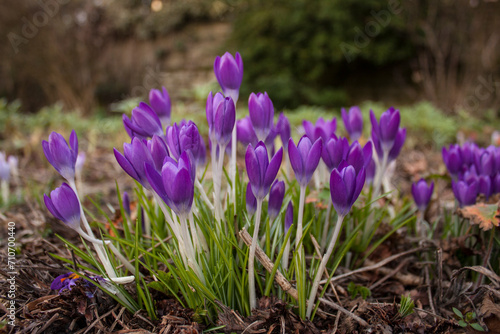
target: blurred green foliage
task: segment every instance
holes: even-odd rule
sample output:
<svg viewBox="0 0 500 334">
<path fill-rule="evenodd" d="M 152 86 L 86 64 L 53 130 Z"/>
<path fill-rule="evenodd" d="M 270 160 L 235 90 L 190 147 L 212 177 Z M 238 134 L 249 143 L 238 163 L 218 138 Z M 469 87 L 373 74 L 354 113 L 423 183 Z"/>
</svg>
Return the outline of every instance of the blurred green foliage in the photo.
<svg viewBox="0 0 500 334">
<path fill-rule="evenodd" d="M 253 91 L 268 91 L 277 107 L 295 108 L 301 104 L 336 106 L 348 103 L 349 97 L 345 89 L 344 84 L 351 74 L 359 73 L 408 59 L 412 56 L 412 47 L 406 34 L 400 8 L 393 10 L 389 4 L 402 5 L 397 1 L 377 0 L 335 0 L 329 1 L 283 0 L 275 1 L 251 0 L 241 6 L 235 19 L 232 40 L 244 59 L 245 71 L 242 97 Z"/>
</svg>

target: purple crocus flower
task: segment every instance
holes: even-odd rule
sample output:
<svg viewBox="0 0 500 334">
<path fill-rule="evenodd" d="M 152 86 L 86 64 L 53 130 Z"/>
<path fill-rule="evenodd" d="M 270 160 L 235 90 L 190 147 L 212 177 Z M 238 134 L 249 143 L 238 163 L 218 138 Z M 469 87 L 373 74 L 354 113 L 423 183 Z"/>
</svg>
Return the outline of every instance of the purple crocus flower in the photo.
<svg viewBox="0 0 500 334">
<path fill-rule="evenodd" d="M 11 166 L 6 158 L 6 156 L 4 152 L 0 152 L 0 179 L 4 181 L 9 181 L 10 177 L 10 174 Z"/>
<path fill-rule="evenodd" d="M 406 128 L 402 128 L 404 129 L 400 129 L 396 132 L 396 136 L 393 142 L 393 146 L 389 149 L 387 158 L 387 163 L 394 161 L 398 156 L 401 150 L 406 138 Z M 382 143 L 375 132 L 372 132 L 372 141 L 374 145 L 379 158 L 381 160 L 383 159 L 384 151 L 383 146 L 382 148 Z"/>
<path fill-rule="evenodd" d="M 75 230 L 80 230 L 80 203 L 77 196 L 71 187 L 67 183 L 63 183 L 62 186 L 55 189 L 50 193 L 50 197 L 44 194 L 44 201 L 47 208 L 52 214 L 53 216 L 62 221 L 71 228 Z"/>
<path fill-rule="evenodd" d="M 494 193 L 500 193 L 500 172 L 496 172 L 498 173 L 492 178 L 492 188 Z"/>
<path fill-rule="evenodd" d="M 476 153 L 474 164 L 475 163 L 476 170 L 477 170 L 479 174 L 483 175 L 487 175 L 489 176 L 495 174 L 496 170 L 495 165 L 495 156 L 493 152 L 489 150 L 484 150 L 484 149 Z"/>
<path fill-rule="evenodd" d="M 214 143 L 216 139 L 215 138 L 215 130 L 214 126 L 215 116 L 217 109 L 218 105 L 223 101 L 224 101 L 224 97 L 222 93 L 218 92 L 214 97 L 212 92 L 210 92 L 207 98 L 206 107 L 206 116 L 209 127 L 209 136 L 210 140 Z"/>
<path fill-rule="evenodd" d="M 147 142 L 145 140 L 134 137 L 130 145 L 128 142 L 123 145 L 124 154 L 122 154 L 115 148 L 113 149 L 115 157 L 117 161 L 125 172 L 146 188 L 151 189 L 145 174 L 144 167 L 145 161 L 155 167 L 160 159 L 154 159 L 150 151 L 147 146 Z M 153 143 L 149 146 L 153 149 Z"/>
<path fill-rule="evenodd" d="M 373 181 L 375 176 L 376 170 L 376 164 L 373 158 L 372 156 L 366 168 L 366 183 L 371 184 Z"/>
<path fill-rule="evenodd" d="M 470 166 L 475 162 L 475 158 L 478 151 L 478 148 L 476 144 L 471 142 L 465 142 L 460 148 L 459 146 L 460 154 L 460 155 L 462 159 L 462 164 L 467 165 L 465 166 Z"/>
<path fill-rule="evenodd" d="M 383 151 L 387 151 L 391 150 L 394 145 L 394 142 L 398 133 L 400 122 L 400 115 L 399 111 L 392 107 L 387 110 L 388 111 L 383 112 L 380 118 L 380 122 L 377 122 L 376 116 L 372 110 L 370 110 L 370 118 L 372 125 L 372 131 L 376 136 L 379 140 Z"/>
<path fill-rule="evenodd" d="M 349 109 L 349 113 L 342 107 L 341 112 L 343 122 L 351 140 L 354 141 L 358 140 L 361 137 L 363 128 L 363 119 L 361 111 L 358 106 L 354 106 Z"/>
<path fill-rule="evenodd" d="M 479 190 L 479 184 L 476 180 L 472 179 L 468 181 L 456 181 L 452 180 L 452 189 L 456 199 L 459 203 L 460 207 L 471 205 L 475 204 L 476 200 Z"/>
<path fill-rule="evenodd" d="M 235 125 L 235 105 L 233 100 L 231 97 L 227 97 L 219 103 L 215 111 L 214 120 L 213 127 L 214 125 L 214 135 L 217 142 L 224 150 L 231 140 L 232 132 Z"/>
<path fill-rule="evenodd" d="M 235 103 L 237 102 L 239 95 L 239 89 L 241 85 L 243 76 L 243 62 L 240 55 L 237 51 L 234 58 L 230 53 L 226 52 L 222 57 L 217 56 L 214 62 L 214 72 L 218 82 L 222 89 L 226 97 L 228 96 L 232 98 Z"/>
<path fill-rule="evenodd" d="M 166 140 L 172 157 L 177 160 L 180 156 L 182 152 L 186 151 L 190 151 L 193 157 L 198 157 L 199 152 L 200 148 L 200 135 L 197 127 L 195 123 L 191 121 L 186 122 L 181 122 L 178 127 L 177 123 L 166 128 Z"/>
<path fill-rule="evenodd" d="M 424 212 L 428 205 L 430 201 L 433 192 L 434 186 L 434 181 L 429 186 L 423 178 L 417 182 L 412 184 L 412 188 L 411 191 L 415 202 L 419 211 Z"/>
<path fill-rule="evenodd" d="M 332 134 L 332 135 L 327 141 L 323 143 L 322 148 L 322 154 L 321 156 L 330 173 L 332 172 L 334 168 L 338 168 L 338 167 L 343 160 L 346 160 L 350 149 L 348 139 L 343 137 L 337 138 L 336 134 Z"/>
<path fill-rule="evenodd" d="M 445 164 L 450 174 L 451 174 L 455 179 L 462 170 L 463 162 L 461 151 L 459 145 L 455 145 L 451 144 L 448 150 L 445 146 L 442 149 L 442 157 Z"/>
<path fill-rule="evenodd" d="M 286 150 L 288 150 L 288 142 L 291 137 L 291 128 L 290 123 L 288 119 L 284 114 L 285 113 L 281 112 L 278 118 L 276 125 L 276 131 L 280 136 L 280 138 L 285 149 Z"/>
<path fill-rule="evenodd" d="M 253 193 L 258 200 L 263 200 L 268 193 L 271 186 L 276 177 L 281 165 L 283 153 L 282 148 L 272 157 L 271 161 L 269 161 L 268 153 L 265 145 L 263 142 L 259 142 L 255 148 L 250 144 L 248 145 L 245 157 L 246 166 L 247 172 Z"/>
<path fill-rule="evenodd" d="M 42 143 L 43 150 L 46 157 L 50 164 L 58 171 L 61 176 L 70 182 L 75 178 L 75 166 L 78 154 L 78 139 L 74 130 L 70 133 L 69 141 L 70 145 L 69 146 L 64 138 L 61 134 L 54 132 L 50 133 L 48 142 L 44 140 Z"/>
<path fill-rule="evenodd" d="M 51 284 L 50 288 L 52 289 L 50 290 L 57 290 L 60 292 L 64 290 L 71 290 L 74 285 L 75 287 L 77 279 L 78 280 L 82 278 L 77 274 L 72 272 L 68 272 L 68 273 L 61 275 L 57 276 Z"/>
<path fill-rule="evenodd" d="M 314 126 L 310 121 L 304 120 L 303 125 L 305 132 L 311 141 L 315 141 L 319 138 L 322 138 L 325 143 L 335 132 L 337 127 L 336 117 L 335 117 L 330 121 L 326 120 L 326 121 L 322 118 L 318 119 Z"/>
<path fill-rule="evenodd" d="M 249 116 L 256 134 L 259 141 L 265 141 L 270 132 L 273 127 L 274 109 L 273 104 L 266 91 L 265 93 L 251 93 L 249 99 L 248 104 L 249 112 Z"/>
<path fill-rule="evenodd" d="M 284 181 L 280 181 L 276 180 L 271 187 L 269 196 L 268 209 L 268 213 L 270 220 L 274 220 L 278 215 L 280 211 L 282 206 L 285 193 L 285 185 Z"/>
<path fill-rule="evenodd" d="M 486 199 L 490 199 L 489 198 L 493 192 L 491 177 L 488 175 L 480 175 L 478 178 L 478 192 L 485 195 Z"/>
<path fill-rule="evenodd" d="M 195 158 L 196 166 L 199 167 L 204 166 L 206 165 L 207 151 L 205 142 L 202 135 L 200 133 L 199 138 L 199 146 L 198 155 L 193 158 Z"/>
<path fill-rule="evenodd" d="M 163 165 L 164 160 L 166 156 L 170 156 L 168 145 L 165 138 L 166 137 L 154 135 L 152 139 L 147 141 L 146 145 L 151 155 L 155 167 L 157 171 L 160 171 Z"/>
<path fill-rule="evenodd" d="M 247 212 L 250 216 L 254 214 L 256 210 L 257 206 L 257 200 L 254 195 L 252 191 L 252 188 L 250 183 L 248 183 L 246 193 L 246 208 Z"/>
<path fill-rule="evenodd" d="M 144 102 L 140 102 L 139 106 L 133 109 L 131 119 L 129 119 L 127 115 L 123 114 L 122 118 L 124 125 L 125 129 L 131 138 L 138 137 L 142 139 L 150 138 L 154 135 L 162 135 L 163 133 L 161 122 L 158 116 L 149 105 Z"/>
<path fill-rule="evenodd" d="M 162 87 L 162 91 L 155 89 L 151 89 L 149 93 L 149 100 L 151 107 L 158 116 L 163 127 L 169 126 L 171 119 L 171 101 L 168 92 L 165 87 Z"/>
<path fill-rule="evenodd" d="M 288 146 L 288 151 L 291 165 L 300 186 L 305 187 L 309 183 L 321 157 L 322 149 L 322 139 L 318 138 L 313 144 L 308 136 L 303 136 L 299 141 L 298 145 L 296 146 L 291 137 Z"/>
<path fill-rule="evenodd" d="M 195 170 L 189 154 L 185 151 L 180 156 L 178 162 L 167 156 L 160 174 L 150 163 L 144 163 L 145 174 L 152 188 L 177 215 L 186 217 L 189 213 L 193 202 L 194 190 Z"/>
<path fill-rule="evenodd" d="M 251 120 L 249 116 L 247 116 L 242 119 L 241 119 L 236 122 L 237 132 L 237 140 L 243 144 L 246 145 L 250 144 L 254 147 L 258 142 L 257 136 Z"/>
<path fill-rule="evenodd" d="M 294 216 L 293 209 L 293 205 L 291 200 L 288 204 L 285 215 L 285 227 L 284 231 L 285 235 L 287 234 L 290 228 L 293 223 Z"/>
<path fill-rule="evenodd" d="M 330 179 L 330 192 L 333 205 L 339 216 L 346 216 L 350 211 L 353 205 L 359 196 L 364 185 L 365 179 L 365 171 L 364 167 L 357 173 L 353 166 L 346 166 L 346 164 L 342 164 L 339 168 L 340 170 L 336 168 L 332 171 Z"/>
<path fill-rule="evenodd" d="M 372 160 L 372 143 L 370 142 L 366 143 L 362 149 L 360 143 L 356 141 L 350 146 L 346 159 L 347 165 L 352 165 L 355 169 L 358 174 L 362 167 L 367 169 Z"/>
</svg>

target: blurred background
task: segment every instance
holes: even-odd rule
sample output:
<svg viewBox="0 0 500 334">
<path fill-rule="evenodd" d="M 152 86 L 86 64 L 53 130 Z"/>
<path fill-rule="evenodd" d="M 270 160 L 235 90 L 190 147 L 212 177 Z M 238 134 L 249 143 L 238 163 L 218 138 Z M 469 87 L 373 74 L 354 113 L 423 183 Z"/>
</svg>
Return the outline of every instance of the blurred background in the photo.
<svg viewBox="0 0 500 334">
<path fill-rule="evenodd" d="M 36 112 L 45 106 L 60 102 L 66 110 L 78 109 L 87 114 L 99 108 L 109 109 L 111 104 L 132 97 L 145 98 L 150 88 L 166 87 L 176 101 L 200 98 L 194 91 L 210 90 L 205 86 L 215 83 L 212 67 L 214 57 L 226 51 L 241 53 L 245 66 L 242 97 L 253 91 L 267 91 L 273 100 L 277 110 L 297 108 L 303 104 L 337 108 L 361 103 L 366 100 L 384 101 L 389 104 L 408 104 L 426 99 L 449 114 L 464 109 L 472 112 L 499 107 L 498 77 L 500 69 L 500 3 L 495 0 L 445 0 L 441 1 L 359 0 L 325 1 L 287 0 L 23 0 L 19 1 L 3 1 L 0 5 L 0 33 L 6 37 L 0 47 L 0 95 L 10 101 L 19 100 L 22 112 Z"/>
</svg>

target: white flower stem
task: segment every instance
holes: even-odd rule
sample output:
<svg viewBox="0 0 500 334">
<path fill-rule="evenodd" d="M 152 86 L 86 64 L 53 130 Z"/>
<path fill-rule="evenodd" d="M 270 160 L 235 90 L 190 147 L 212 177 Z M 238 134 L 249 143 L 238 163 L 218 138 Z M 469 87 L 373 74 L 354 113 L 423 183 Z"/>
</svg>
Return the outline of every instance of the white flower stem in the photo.
<svg viewBox="0 0 500 334">
<path fill-rule="evenodd" d="M 237 158 L 237 138 L 236 125 L 235 125 L 232 132 L 231 152 L 230 175 L 232 187 L 231 192 L 231 200 L 233 204 L 234 211 L 232 212 L 236 213 L 236 172 L 237 166 L 236 162 Z M 235 104 L 236 106 L 236 102 L 235 100 Z"/>
<path fill-rule="evenodd" d="M 332 206 L 332 202 L 328 200 L 328 204 L 325 216 L 325 220 L 323 228 L 322 236 L 320 246 L 321 246 L 321 250 L 322 252 L 325 248 L 327 240 L 328 233 L 330 225 L 330 215 Z"/>
<path fill-rule="evenodd" d="M 328 248 L 324 255 L 319 267 L 316 272 L 315 277 L 309 298 L 307 307 L 306 318 L 310 318 L 315 304 L 314 302 L 316 297 L 317 291 L 319 287 L 320 281 L 327 263 L 332 253 L 341 229 L 342 223 L 345 217 L 339 214 L 336 224 L 334 232 Z"/>
<path fill-rule="evenodd" d="M 255 253 L 258 240 L 260 222 L 262 210 L 262 205 L 263 199 L 257 199 L 257 206 L 255 216 L 255 220 L 253 236 L 252 243 L 249 251 L 248 270 L 249 293 L 250 309 L 254 309 L 257 305 L 256 296 L 255 286 L 254 263 Z"/>
<path fill-rule="evenodd" d="M 205 202 L 207 206 L 208 206 L 210 211 L 212 211 L 214 210 L 214 206 L 213 205 L 210 201 L 202 185 L 198 179 L 199 178 L 195 178 L 195 185 L 198 189 L 200 192 L 202 198 Z"/>
<path fill-rule="evenodd" d="M 300 188 L 299 211 L 298 209 L 298 220 L 296 236 L 296 250 L 300 258 L 302 242 L 301 241 L 303 229 L 303 218 L 305 201 L 306 189 L 307 185 L 305 186 L 301 185 Z"/>
<path fill-rule="evenodd" d="M 185 242 L 187 257 L 187 261 L 186 266 L 192 268 L 202 283 L 205 284 L 205 279 L 202 271 L 198 263 L 193 244 L 188 228 L 187 219 L 186 215 L 178 215 L 180 221 L 181 227 L 181 231 L 183 239 Z"/>
<path fill-rule="evenodd" d="M 291 238 L 289 237 L 286 243 L 282 259 L 283 272 L 288 270 L 288 265 L 290 249 L 290 240 Z"/>
<path fill-rule="evenodd" d="M 382 162 L 381 164 L 377 163 L 377 167 L 375 175 L 373 197 L 375 198 L 379 196 L 381 188 L 383 178 L 385 174 L 385 172 L 387 168 L 387 164 L 389 151 L 385 150 L 384 149 Z"/>
</svg>

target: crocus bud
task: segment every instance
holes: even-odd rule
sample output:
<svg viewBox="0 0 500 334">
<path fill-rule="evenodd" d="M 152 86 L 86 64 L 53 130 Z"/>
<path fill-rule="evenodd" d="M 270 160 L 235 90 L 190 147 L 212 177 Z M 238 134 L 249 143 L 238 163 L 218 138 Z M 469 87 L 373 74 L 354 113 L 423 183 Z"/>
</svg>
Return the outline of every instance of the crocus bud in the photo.
<svg viewBox="0 0 500 334">
<path fill-rule="evenodd" d="M 209 127 L 209 136 L 212 143 L 214 143 L 216 139 L 215 138 L 215 130 L 214 126 L 215 116 L 217 109 L 218 105 L 223 101 L 224 101 L 224 97 L 222 93 L 218 92 L 213 96 L 212 92 L 210 92 L 207 98 L 206 107 L 206 116 Z"/>
<path fill-rule="evenodd" d="M 215 113 L 214 124 L 215 138 L 218 143 L 224 150 L 229 143 L 231 139 L 232 132 L 235 125 L 235 106 L 233 101 L 231 97 L 226 97 L 218 106 Z"/>
<path fill-rule="evenodd" d="M 78 153 L 78 139 L 74 130 L 73 130 L 70 135 L 69 141 L 70 143 L 69 147 L 64 137 L 60 134 L 55 132 L 50 133 L 48 142 L 44 140 L 42 143 L 44 154 L 49 162 L 59 173 L 62 177 L 69 181 L 74 180 L 75 174 L 75 166 Z"/>
<path fill-rule="evenodd" d="M 347 159 L 348 154 L 349 150 L 349 144 L 347 138 L 338 138 L 334 133 L 327 141 L 323 143 L 322 150 L 322 158 L 330 173 L 333 169 L 338 167 L 342 161 Z"/>
<path fill-rule="evenodd" d="M 296 146 L 291 137 L 289 141 L 288 150 L 291 165 L 300 186 L 305 188 L 311 179 L 314 172 L 318 165 L 322 151 L 322 139 L 318 138 L 312 145 L 310 138 L 304 135 L 299 141 L 298 145 Z"/>
<path fill-rule="evenodd" d="M 356 141 L 350 146 L 346 159 L 347 165 L 352 165 L 355 169 L 358 174 L 362 167 L 367 169 L 372 160 L 372 143 L 370 142 L 366 143 L 362 149 L 360 143 Z"/>
<path fill-rule="evenodd" d="M 284 231 L 285 235 L 287 234 L 290 228 L 293 223 L 294 214 L 293 211 L 293 205 L 291 200 L 288 204 L 285 215 L 285 227 Z"/>
<path fill-rule="evenodd" d="M 154 135 L 162 135 L 163 131 L 161 122 L 158 116 L 149 105 L 143 102 L 140 102 L 139 106 L 133 109 L 131 119 L 129 119 L 127 115 L 123 114 L 122 118 L 124 125 L 125 129 L 131 138 L 138 137 L 142 139 L 150 138 Z"/>
<path fill-rule="evenodd" d="M 200 135 L 197 127 L 195 123 L 191 121 L 183 122 L 178 125 L 175 122 L 173 126 L 167 127 L 166 132 L 166 139 L 172 158 L 178 159 L 182 152 L 189 150 L 194 157 L 198 157 L 200 146 Z"/>
<path fill-rule="evenodd" d="M 366 183 L 370 184 L 372 183 L 375 176 L 376 168 L 376 164 L 373 158 L 373 156 L 369 161 L 367 166 L 366 169 Z"/>
<path fill-rule="evenodd" d="M 467 142 L 462 145 L 462 147 L 459 147 L 460 153 L 460 155 L 462 159 L 462 163 L 467 166 L 471 166 L 475 161 L 476 155 L 479 149 L 478 148 L 476 144 L 471 142 Z"/>
<path fill-rule="evenodd" d="M 476 154 L 474 163 L 475 163 L 476 170 L 477 170 L 479 174 L 484 175 L 488 175 L 488 176 L 492 175 L 496 172 L 495 163 L 495 157 L 493 153 L 491 151 L 487 150 L 482 150 L 482 151 L 477 154 Z"/>
<path fill-rule="evenodd" d="M 243 62 L 241 56 L 237 51 L 234 58 L 230 53 L 226 52 L 222 57 L 217 56 L 214 62 L 214 72 L 218 82 L 221 87 L 223 91 L 225 96 L 230 96 L 236 104 L 239 96 L 239 89 L 241 85 L 243 76 Z"/>
<path fill-rule="evenodd" d="M 200 133 L 199 138 L 199 148 L 197 156 L 193 157 L 195 158 L 195 165 L 198 167 L 205 166 L 206 162 L 207 155 L 207 151 L 205 142 L 203 138 Z"/>
<path fill-rule="evenodd" d="M 290 123 L 288 119 L 284 114 L 283 112 L 279 114 L 278 120 L 276 126 L 276 130 L 279 135 L 285 150 L 288 150 L 288 144 L 289 140 L 291 137 L 291 128 Z"/>
<path fill-rule="evenodd" d="M 486 199 L 490 199 L 489 198 L 493 192 L 491 177 L 488 175 L 480 175 L 478 178 L 478 192 L 485 195 Z"/>
<path fill-rule="evenodd" d="M 250 183 L 248 183 L 246 193 L 246 208 L 248 215 L 252 216 L 255 212 L 257 207 L 257 201 L 252 191 L 252 188 Z"/>
<path fill-rule="evenodd" d="M 0 152 L 0 179 L 4 181 L 9 181 L 10 177 L 10 173 L 11 168 L 9 163 L 6 158 L 6 156 L 4 152 Z"/>
<path fill-rule="evenodd" d="M 500 193 L 500 172 L 496 172 L 498 173 L 492 179 L 492 188 L 494 193 Z"/>
<path fill-rule="evenodd" d="M 160 136 L 154 135 L 152 139 L 147 141 L 147 147 L 151 154 L 153 162 L 154 162 L 153 167 L 155 167 L 157 171 L 160 171 L 163 165 L 164 160 L 166 156 L 170 156 L 167 143 L 164 137 Z"/>
<path fill-rule="evenodd" d="M 310 121 L 303 120 L 303 126 L 306 134 L 311 141 L 315 141 L 319 138 L 322 138 L 325 143 L 335 132 L 337 127 L 337 122 L 335 117 L 330 121 L 326 121 L 322 118 L 319 118 L 314 126 Z"/>
<path fill-rule="evenodd" d="M 167 127 L 166 126 L 170 125 L 171 115 L 171 101 L 168 92 L 165 87 L 162 87 L 162 91 L 155 89 L 151 89 L 149 93 L 149 100 L 151 107 L 158 116 L 163 127 Z"/>
<path fill-rule="evenodd" d="M 160 173 L 157 172 L 151 164 L 145 163 L 144 167 L 147 178 L 152 188 L 177 215 L 182 216 L 187 216 L 190 212 L 193 201 L 194 191 L 194 183 L 195 171 L 189 153 L 185 151 L 180 155 L 178 162 L 169 157 L 165 157 L 165 162 Z"/>
<path fill-rule="evenodd" d="M 61 187 L 57 188 L 50 193 L 50 197 L 44 194 L 44 201 L 47 208 L 53 216 L 62 221 L 69 227 L 75 230 L 80 230 L 80 203 L 73 189 L 67 184 L 63 183 Z"/>
<path fill-rule="evenodd" d="M 249 115 L 254 129 L 256 134 L 259 141 L 265 141 L 270 132 L 273 127 L 274 109 L 273 104 L 266 91 L 264 94 L 260 93 L 257 94 L 251 93 L 248 101 Z"/>
<path fill-rule="evenodd" d="M 420 212 L 424 212 L 426 209 L 430 201 L 433 192 L 434 186 L 433 181 L 429 186 L 423 178 L 417 182 L 412 184 L 412 188 L 411 191 L 416 205 Z"/>
<path fill-rule="evenodd" d="M 276 180 L 271 187 L 270 191 L 268 207 L 268 213 L 270 220 L 274 220 L 278 215 L 281 209 L 285 193 L 285 185 L 284 181 L 280 181 Z"/>
<path fill-rule="evenodd" d="M 356 141 L 361 137 L 363 128 L 363 119 L 361 111 L 359 107 L 354 106 L 349 109 L 349 113 L 342 107 L 341 112 L 343 122 L 351 140 L 352 141 Z"/>
<path fill-rule="evenodd" d="M 477 180 L 472 179 L 469 181 L 452 181 L 452 189 L 456 199 L 459 203 L 460 207 L 471 205 L 475 204 L 479 189 L 479 185 Z"/>
<path fill-rule="evenodd" d="M 253 193 L 258 200 L 263 200 L 268 193 L 271 186 L 276 177 L 281 165 L 283 152 L 282 151 L 282 147 L 272 158 L 270 162 L 265 144 L 263 142 L 259 142 L 255 148 L 250 144 L 247 148 L 245 159 L 247 172 Z"/>
<path fill-rule="evenodd" d="M 131 144 L 127 143 L 123 144 L 124 154 L 122 154 L 114 147 L 114 154 L 117 161 L 125 172 L 146 188 L 151 189 L 144 170 L 144 163 L 146 162 L 154 166 L 154 161 L 152 155 L 147 146 L 147 143 L 141 139 L 134 137 Z"/>
<path fill-rule="evenodd" d="M 462 170 L 463 162 L 459 145 L 450 145 L 448 151 L 445 146 L 442 149 L 442 157 L 445 164 L 450 174 L 451 174 L 455 179 Z"/>
<path fill-rule="evenodd" d="M 257 145 L 258 141 L 253 125 L 250 119 L 250 117 L 246 116 L 245 118 L 241 119 L 236 122 L 237 132 L 237 140 L 242 143 L 242 144 L 248 146 L 246 145 L 250 144 L 253 146 Z"/>
<path fill-rule="evenodd" d="M 378 123 L 374 113 L 370 109 L 370 118 L 372 125 L 372 133 L 375 133 L 380 142 L 383 151 L 390 151 L 392 148 L 396 139 L 398 133 L 400 122 L 400 115 L 399 111 L 392 107 L 381 114 L 380 122 Z"/>
<path fill-rule="evenodd" d="M 342 168 L 342 165 L 340 171 L 336 168 L 332 171 L 330 179 L 330 192 L 333 205 L 339 216 L 346 216 L 350 211 L 353 205 L 359 196 L 364 185 L 365 179 L 365 170 L 363 167 L 357 175 L 353 166 L 349 166 Z"/>
</svg>

